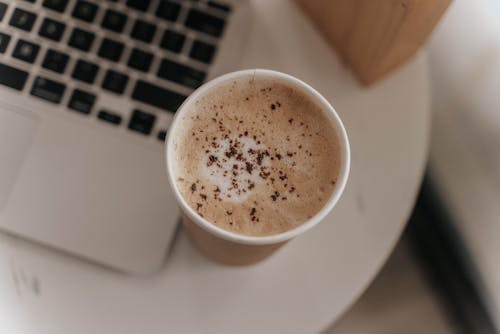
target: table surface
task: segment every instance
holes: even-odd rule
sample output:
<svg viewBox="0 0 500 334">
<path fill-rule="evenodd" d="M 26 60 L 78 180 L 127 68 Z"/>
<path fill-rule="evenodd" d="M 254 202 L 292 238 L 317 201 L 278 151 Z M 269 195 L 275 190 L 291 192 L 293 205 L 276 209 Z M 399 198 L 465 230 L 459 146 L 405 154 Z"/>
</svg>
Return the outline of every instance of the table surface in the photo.
<svg viewBox="0 0 500 334">
<path fill-rule="evenodd" d="M 0 333 L 7 333 L 182 333 L 248 333 L 261 332 L 312 333 L 325 328 L 352 304 L 378 272 L 398 239 L 413 206 L 425 165 L 429 132 L 429 94 L 426 56 L 421 54 L 383 81 L 368 89 L 360 86 L 292 1 L 273 1 L 257 0 L 252 2 L 255 13 L 241 68 L 270 68 L 289 73 L 309 83 L 331 101 L 344 122 L 350 138 L 352 153 L 352 166 L 350 179 L 342 198 L 334 210 L 323 222 L 303 236 L 289 243 L 274 256 L 256 266 L 240 268 L 225 267 L 209 262 L 194 249 L 181 231 L 162 271 L 148 277 L 133 277 L 111 271 L 20 239 L 0 234 Z"/>
</svg>

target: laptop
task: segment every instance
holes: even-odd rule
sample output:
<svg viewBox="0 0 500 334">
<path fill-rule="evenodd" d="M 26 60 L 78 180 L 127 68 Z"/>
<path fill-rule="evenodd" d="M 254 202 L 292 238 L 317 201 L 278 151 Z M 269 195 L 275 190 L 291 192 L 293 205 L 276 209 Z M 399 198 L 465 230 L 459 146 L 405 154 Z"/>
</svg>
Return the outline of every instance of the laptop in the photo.
<svg viewBox="0 0 500 334">
<path fill-rule="evenodd" d="M 161 268 L 178 222 L 178 210 L 166 179 L 164 161 L 164 139 L 170 122 L 176 110 L 186 97 L 206 80 L 234 69 L 242 51 L 248 24 L 248 3 L 235 1 L 116 0 L 112 1 L 84 0 L 0 0 L 0 230 L 35 241 L 127 273 L 148 274 Z"/>
</svg>

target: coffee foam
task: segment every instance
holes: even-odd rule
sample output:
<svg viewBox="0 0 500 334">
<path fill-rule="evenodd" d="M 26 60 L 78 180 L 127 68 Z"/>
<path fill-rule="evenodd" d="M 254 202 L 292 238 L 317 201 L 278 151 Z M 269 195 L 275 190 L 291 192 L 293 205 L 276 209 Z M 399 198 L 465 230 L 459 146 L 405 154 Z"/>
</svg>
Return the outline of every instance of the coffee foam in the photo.
<svg viewBox="0 0 500 334">
<path fill-rule="evenodd" d="M 214 185 L 220 189 L 220 197 L 225 201 L 240 203 L 247 199 L 253 192 L 256 186 L 259 186 L 263 179 L 258 173 L 267 173 L 269 169 L 270 161 L 269 157 L 264 154 L 268 151 L 265 145 L 259 144 L 252 138 L 244 136 L 239 137 L 232 137 L 224 138 L 213 141 L 208 150 L 208 161 L 201 160 L 199 169 L 204 177 Z"/>
<path fill-rule="evenodd" d="M 181 194 L 189 205 L 202 217 L 219 227 L 246 235 L 269 235 L 283 232 L 302 224 L 313 216 L 324 206 L 336 185 L 340 163 L 340 151 L 337 136 L 324 111 L 316 105 L 302 92 L 283 83 L 267 79 L 254 79 L 250 77 L 229 83 L 215 89 L 193 102 L 178 124 L 173 135 L 174 175 Z"/>
</svg>

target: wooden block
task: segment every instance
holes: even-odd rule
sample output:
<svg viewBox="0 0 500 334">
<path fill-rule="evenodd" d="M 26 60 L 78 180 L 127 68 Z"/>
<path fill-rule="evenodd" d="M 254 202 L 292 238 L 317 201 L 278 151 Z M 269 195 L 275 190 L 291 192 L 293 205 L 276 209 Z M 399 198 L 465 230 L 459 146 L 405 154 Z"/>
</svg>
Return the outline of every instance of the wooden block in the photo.
<svg viewBox="0 0 500 334">
<path fill-rule="evenodd" d="M 451 2 L 451 0 L 296 0 L 330 42 L 344 60 L 353 70 L 360 81 L 364 84 L 368 85 L 376 81 L 410 57 L 421 47 Z"/>
</svg>

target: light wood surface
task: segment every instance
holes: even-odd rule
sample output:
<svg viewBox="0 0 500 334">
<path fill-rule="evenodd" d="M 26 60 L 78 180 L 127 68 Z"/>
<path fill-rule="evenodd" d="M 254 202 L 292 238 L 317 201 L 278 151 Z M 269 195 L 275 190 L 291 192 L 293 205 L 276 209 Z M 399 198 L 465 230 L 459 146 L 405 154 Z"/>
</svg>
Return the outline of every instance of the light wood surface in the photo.
<svg viewBox="0 0 500 334">
<path fill-rule="evenodd" d="M 311 18 L 314 23 L 330 42 L 346 63 L 350 65 L 359 80 L 364 84 L 369 84 L 373 83 L 413 55 L 424 42 L 435 26 L 452 0 L 381 0 L 377 1 L 369 0 L 296 0 Z"/>
</svg>

